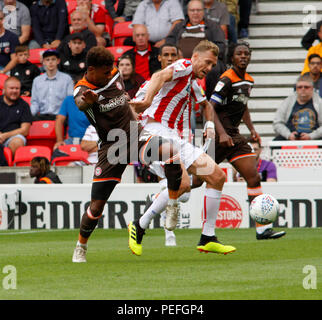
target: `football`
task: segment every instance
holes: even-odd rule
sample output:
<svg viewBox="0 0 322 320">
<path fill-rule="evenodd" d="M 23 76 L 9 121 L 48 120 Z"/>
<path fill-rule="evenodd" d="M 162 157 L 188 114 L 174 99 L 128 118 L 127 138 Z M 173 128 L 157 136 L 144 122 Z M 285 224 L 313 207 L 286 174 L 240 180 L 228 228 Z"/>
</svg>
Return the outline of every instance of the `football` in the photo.
<svg viewBox="0 0 322 320">
<path fill-rule="evenodd" d="M 279 213 L 279 204 L 278 202 L 272 195 L 268 194 L 263 194 L 258 196 L 251 202 L 250 209 L 250 217 L 258 223 L 263 225 L 272 223 L 276 220 Z"/>
</svg>

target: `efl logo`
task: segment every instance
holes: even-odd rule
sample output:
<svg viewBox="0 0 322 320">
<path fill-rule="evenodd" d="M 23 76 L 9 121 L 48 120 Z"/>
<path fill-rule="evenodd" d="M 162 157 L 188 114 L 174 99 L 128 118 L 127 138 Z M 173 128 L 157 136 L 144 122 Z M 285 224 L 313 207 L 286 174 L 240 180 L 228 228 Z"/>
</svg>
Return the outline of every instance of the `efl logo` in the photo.
<svg viewBox="0 0 322 320">
<path fill-rule="evenodd" d="M 240 224 L 241 224 L 243 215 L 242 216 L 242 211 L 241 207 L 237 201 L 233 198 L 227 195 L 222 194 L 221 199 L 220 206 L 216 222 L 216 227 L 219 228 L 239 228 Z"/>
</svg>

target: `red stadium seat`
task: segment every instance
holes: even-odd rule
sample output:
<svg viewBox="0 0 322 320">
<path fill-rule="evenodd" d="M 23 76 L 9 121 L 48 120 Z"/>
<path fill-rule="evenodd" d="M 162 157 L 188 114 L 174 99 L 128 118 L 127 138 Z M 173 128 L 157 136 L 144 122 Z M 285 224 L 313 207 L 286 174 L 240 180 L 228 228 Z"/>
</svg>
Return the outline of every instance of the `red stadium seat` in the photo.
<svg viewBox="0 0 322 320">
<path fill-rule="evenodd" d="M 1 95 L 3 90 L 4 84 L 4 83 L 8 77 L 6 74 L 0 74 L 0 95 Z"/>
<path fill-rule="evenodd" d="M 113 47 L 109 47 L 105 48 L 108 49 L 114 56 L 115 63 L 117 61 L 119 57 L 120 57 L 127 51 L 133 48 L 132 46 L 115 46 Z"/>
<path fill-rule="evenodd" d="M 30 162 L 34 157 L 39 156 L 46 157 L 50 162 L 51 158 L 51 153 L 52 153 L 50 148 L 46 146 L 24 146 L 18 148 L 15 153 L 13 164 L 15 166 L 30 166 Z"/>
<path fill-rule="evenodd" d="M 36 49 L 30 49 L 29 52 L 29 58 L 28 60 L 32 63 L 38 65 L 36 66 L 41 66 L 42 64 L 42 56 L 43 52 L 47 50 L 48 49 L 38 48 Z"/>
<path fill-rule="evenodd" d="M 132 37 L 133 32 L 133 28 L 131 27 L 132 21 L 127 21 L 129 22 L 121 22 L 114 25 L 112 39 L 113 46 L 122 46 L 124 42 L 125 39 L 129 37 Z"/>
<path fill-rule="evenodd" d="M 31 97 L 29 96 L 21 96 L 21 98 L 29 104 L 30 107 L 31 104 Z"/>
<path fill-rule="evenodd" d="M 4 147 L 4 155 L 7 161 L 8 165 L 8 166 L 12 166 L 13 165 L 13 161 L 12 152 L 10 148 L 8 147 Z"/>
<path fill-rule="evenodd" d="M 58 147 L 59 150 L 64 153 L 68 154 L 68 156 L 56 157 L 52 160 L 52 165 L 59 166 L 65 166 L 74 161 L 82 161 L 87 164 L 89 164 L 88 160 L 88 153 L 82 150 L 80 146 L 81 145 L 63 145 Z"/>
<path fill-rule="evenodd" d="M 29 132 L 29 133 L 26 138 L 27 140 L 27 145 L 32 146 L 30 145 L 46 146 L 50 148 L 52 150 L 54 145 L 56 142 L 55 124 L 55 120 L 44 120 L 42 121 L 34 121 L 31 126 Z"/>
<path fill-rule="evenodd" d="M 76 8 L 77 4 L 77 0 L 65 0 L 67 8 L 68 14 L 73 10 Z"/>
</svg>

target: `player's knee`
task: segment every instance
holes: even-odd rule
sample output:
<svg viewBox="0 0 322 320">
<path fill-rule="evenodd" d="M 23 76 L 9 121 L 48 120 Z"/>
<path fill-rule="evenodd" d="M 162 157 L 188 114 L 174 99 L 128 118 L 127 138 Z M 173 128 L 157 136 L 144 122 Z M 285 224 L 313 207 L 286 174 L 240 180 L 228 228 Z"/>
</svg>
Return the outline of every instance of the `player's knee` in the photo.
<svg viewBox="0 0 322 320">
<path fill-rule="evenodd" d="M 218 166 L 216 166 L 215 170 L 210 177 L 210 178 L 207 182 L 208 184 L 217 189 L 220 188 L 222 188 L 226 180 L 226 175 L 224 171 Z"/>
</svg>

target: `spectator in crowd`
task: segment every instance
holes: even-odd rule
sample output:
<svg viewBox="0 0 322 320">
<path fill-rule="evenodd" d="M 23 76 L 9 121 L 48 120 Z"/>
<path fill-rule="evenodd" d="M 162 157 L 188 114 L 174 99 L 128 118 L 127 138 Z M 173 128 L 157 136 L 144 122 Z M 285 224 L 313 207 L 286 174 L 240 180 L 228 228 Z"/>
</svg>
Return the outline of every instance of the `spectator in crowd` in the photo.
<svg viewBox="0 0 322 320">
<path fill-rule="evenodd" d="M 225 36 L 219 24 L 204 17 L 204 8 L 202 0 L 191 0 L 188 4 L 188 19 L 180 23 L 176 24 L 171 33 L 166 37 L 166 43 L 176 44 L 182 51 L 184 59 L 185 58 L 191 59 L 193 48 L 202 40 L 206 39 L 213 42 L 218 46 L 220 50 L 219 59 L 223 60 L 225 53 Z"/>
<path fill-rule="evenodd" d="M 282 103 L 277 110 L 274 118 L 273 125 L 275 131 L 278 136 L 273 140 L 314 140 L 322 138 L 322 101 L 318 94 L 314 91 L 313 82 L 310 76 L 306 75 L 307 76 L 300 76 L 296 82 L 296 92 L 287 97 Z"/>
<path fill-rule="evenodd" d="M 238 25 L 238 38 L 243 39 L 248 38 L 249 36 L 248 28 L 249 26 L 249 22 L 252 6 L 252 0 L 239 0 L 239 7 L 240 19 Z"/>
<path fill-rule="evenodd" d="M 50 49 L 43 52 L 43 62 L 46 72 L 33 80 L 32 91 L 31 106 L 30 106 L 34 121 L 41 120 L 55 120 L 56 116 L 58 113 L 62 103 L 66 96 L 73 95 L 73 81 L 70 76 L 62 72 L 58 71 L 58 66 L 60 62 L 58 50 Z"/>
<path fill-rule="evenodd" d="M 85 72 L 86 68 L 86 50 L 85 52 L 86 45 L 83 37 L 81 33 L 74 33 L 70 35 L 68 45 L 68 51 L 63 49 L 60 55 L 60 63 L 58 67 L 60 71 L 69 74 L 72 78 L 75 83 L 82 78 Z"/>
<path fill-rule="evenodd" d="M 77 107 L 74 100 L 73 96 L 67 96 L 64 100 L 62 104 L 58 114 L 55 121 L 55 130 L 57 142 L 54 146 L 54 150 L 62 145 L 75 144 L 80 144 L 82 138 L 84 134 L 86 129 L 90 124 L 84 112 L 81 112 Z M 67 137 L 68 138 L 64 139 L 64 133 L 65 123 L 68 128 Z"/>
<path fill-rule="evenodd" d="M 97 45 L 97 41 L 95 36 L 87 27 L 85 18 L 81 12 L 76 10 L 72 12 L 70 16 L 71 24 L 71 34 L 67 35 L 62 41 L 59 47 L 58 46 L 58 51 L 68 56 L 69 50 L 70 52 L 69 43 L 72 33 L 81 33 L 82 36 L 86 45 L 85 51 L 88 52 L 90 48 L 91 48 Z"/>
<path fill-rule="evenodd" d="M 178 0 L 143 0 L 138 6 L 134 16 L 132 24 L 135 26 L 137 24 L 142 24 L 146 25 L 149 33 L 149 37 L 150 41 L 154 43 L 154 46 L 159 47 L 165 43 L 165 39 L 167 36 L 173 29 L 176 24 L 184 20 L 184 16 L 182 8 Z"/>
<path fill-rule="evenodd" d="M 115 23 L 128 21 L 132 21 L 136 10 L 139 4 L 142 0 L 119 0 L 118 3 L 118 7 L 116 11 L 115 10 L 114 5 L 115 5 L 117 1 L 115 0 L 105 0 L 105 7 L 114 21 L 115 21 Z"/>
<path fill-rule="evenodd" d="M 67 9 L 66 5 L 65 0 L 40 0 L 35 2 L 34 2 L 30 9 L 33 35 L 33 40 L 31 40 L 29 44 L 29 48 L 41 48 L 50 49 L 57 48 L 64 36 L 68 33 L 67 14 Z"/>
<path fill-rule="evenodd" d="M 87 27 L 95 36 L 97 41 L 97 45 L 107 47 L 107 42 L 104 37 L 106 17 L 106 12 L 104 7 L 96 3 L 92 3 L 92 0 L 77 0 L 77 4 L 76 8 L 71 12 L 78 11 L 82 13 L 86 23 Z M 74 31 L 72 25 L 70 28 L 70 34 Z"/>
<path fill-rule="evenodd" d="M 4 92 L 2 96 L 0 96 L 0 143 L 5 147 L 9 147 L 14 155 L 17 149 L 26 144 L 26 137 L 28 134 L 32 121 L 32 117 L 29 106 L 20 96 L 21 85 L 19 79 L 15 77 L 8 77 L 4 84 Z"/>
<path fill-rule="evenodd" d="M 215 21 L 215 22 L 219 24 L 223 31 L 225 35 L 225 38 L 228 39 L 228 29 L 230 22 L 229 12 L 225 3 L 222 3 L 215 0 L 204 0 L 205 13 L 205 17 L 209 20 Z"/>
<path fill-rule="evenodd" d="M 237 25 L 239 21 L 239 6 L 238 1 L 240 0 L 218 0 L 218 1 L 226 4 L 229 14 L 229 20 L 230 20 L 228 28 L 228 39 L 230 43 L 237 43 L 237 38 L 238 40 L 237 33 Z"/>
<path fill-rule="evenodd" d="M 10 75 L 16 77 L 20 80 L 21 84 L 21 95 L 26 96 L 31 96 L 32 83 L 35 78 L 41 74 L 40 70 L 37 65 L 33 64 L 28 60 L 29 56 L 29 50 L 28 46 L 24 45 L 18 45 L 15 50 L 17 63 L 15 67 L 10 71 Z"/>
<path fill-rule="evenodd" d="M 301 46 L 307 50 L 311 49 L 310 48 L 313 44 L 315 40 L 319 40 L 320 42 L 320 39 L 318 35 L 318 31 L 319 31 L 322 25 L 322 20 L 319 20 L 314 26 L 308 30 L 306 34 L 304 35 L 301 41 Z"/>
<path fill-rule="evenodd" d="M 253 151 L 256 155 L 256 162 L 257 170 L 261 178 L 262 183 L 263 182 L 277 182 L 277 169 L 275 164 L 271 161 L 263 159 L 260 156 L 262 151 L 262 147 L 259 141 L 251 138 L 247 140 L 252 147 Z M 244 179 L 239 175 L 241 174 L 237 173 L 237 181 L 244 181 Z"/>
<path fill-rule="evenodd" d="M 51 169 L 49 160 L 45 157 L 43 157 L 37 156 L 32 159 L 29 173 L 31 178 L 35 177 L 34 183 L 37 184 L 60 184 L 62 183 L 60 179 L 57 174 L 52 171 Z"/>
<path fill-rule="evenodd" d="M 322 58 L 317 54 L 311 54 L 308 58 L 308 62 L 309 70 L 311 70 L 303 75 L 308 75 L 312 78 L 314 86 L 314 90 L 322 97 L 322 75 L 321 71 L 322 65 Z"/>
<path fill-rule="evenodd" d="M 2 10 L 5 16 L 4 25 L 5 29 L 10 31 L 14 33 L 18 36 L 19 42 L 20 44 L 24 44 L 28 42 L 30 37 L 31 27 L 31 18 L 29 10 L 24 4 L 18 1 L 14 0 L 5 0 L 0 2 L 0 10 Z"/>
<path fill-rule="evenodd" d="M 7 72 L 16 64 L 15 59 L 15 49 L 18 44 L 19 46 L 19 41 L 18 36 L 14 33 L 4 28 L 4 16 L 5 18 L 3 11 L 0 11 L 0 49 L 1 47 L 0 54 L 0 73 L 5 73 Z M 9 63 L 13 63 L 12 67 Z"/>
<path fill-rule="evenodd" d="M 134 62 L 135 66 L 135 72 L 141 75 L 145 80 L 149 79 L 152 74 L 156 71 L 160 69 L 160 63 L 158 60 L 158 52 L 159 52 L 158 48 L 152 46 L 149 42 L 149 35 L 147 27 L 144 25 L 135 25 L 133 29 L 133 40 L 135 43 L 135 47 L 125 52 L 124 55 L 129 55 Z"/>
<path fill-rule="evenodd" d="M 319 29 L 317 30 L 317 34 L 320 41 L 320 43 L 314 46 L 310 47 L 310 48 L 308 51 L 306 58 L 304 62 L 304 67 L 302 71 L 302 74 L 309 72 L 308 57 L 312 54 L 314 53 L 320 55 L 318 56 L 322 57 L 322 24 L 321 24 Z M 322 72 L 322 69 L 321 70 Z"/>
<path fill-rule="evenodd" d="M 93 125 L 89 125 L 86 130 L 84 135 L 81 141 L 81 149 L 84 151 L 88 152 L 88 162 L 93 165 L 97 163 L 98 161 L 98 142 L 99 138 L 95 128 Z"/>
<path fill-rule="evenodd" d="M 145 79 L 140 75 L 135 72 L 135 69 L 133 61 L 130 55 L 123 55 L 118 61 L 117 65 L 119 70 L 122 75 L 123 81 L 125 86 L 125 90 L 129 95 L 131 99 L 135 96 L 135 94 L 143 83 L 145 82 Z"/>
</svg>

